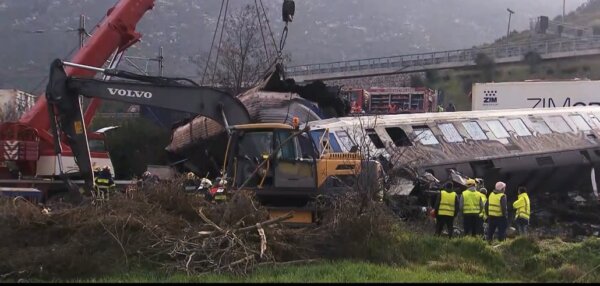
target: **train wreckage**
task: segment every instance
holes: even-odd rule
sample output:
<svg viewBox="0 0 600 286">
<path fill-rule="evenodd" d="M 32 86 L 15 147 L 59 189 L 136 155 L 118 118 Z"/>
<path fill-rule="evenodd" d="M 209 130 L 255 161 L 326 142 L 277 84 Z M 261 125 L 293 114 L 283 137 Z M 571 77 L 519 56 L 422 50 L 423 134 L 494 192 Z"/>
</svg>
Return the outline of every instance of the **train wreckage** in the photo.
<svg viewBox="0 0 600 286">
<path fill-rule="evenodd" d="M 350 105 L 338 96 L 340 88 L 329 86 L 320 81 L 305 85 L 298 85 L 292 80 L 283 80 L 281 69 L 277 68 L 271 70 L 255 87 L 237 96 L 248 112 L 251 123 L 275 123 L 292 124 L 294 117 L 298 118 L 300 125 L 312 121 L 345 116 L 350 113 Z M 178 167 L 188 169 L 200 174 L 218 174 L 226 150 L 223 143 L 227 140 L 225 130 L 221 124 L 204 116 L 199 116 L 177 123 L 173 126 L 171 142 L 166 148 L 172 162 L 181 162 Z"/>
<path fill-rule="evenodd" d="M 388 195 L 420 197 L 421 205 L 429 204 L 421 195 L 441 181 L 452 180 L 457 185 L 464 185 L 464 177 L 483 178 L 487 189 L 492 190 L 495 182 L 501 180 L 508 184 L 507 193 L 510 199 L 515 199 L 517 186 L 526 186 L 533 196 L 532 203 L 546 202 L 566 205 L 568 201 L 580 206 L 591 202 L 594 215 L 590 220 L 598 219 L 597 213 L 598 193 L 596 182 L 600 165 L 600 107 L 574 107 L 542 110 L 527 109 L 370 116 L 335 118 L 307 123 L 314 135 L 329 132 L 330 145 L 337 152 L 361 152 L 370 158 L 380 160 L 390 178 Z"/>
</svg>

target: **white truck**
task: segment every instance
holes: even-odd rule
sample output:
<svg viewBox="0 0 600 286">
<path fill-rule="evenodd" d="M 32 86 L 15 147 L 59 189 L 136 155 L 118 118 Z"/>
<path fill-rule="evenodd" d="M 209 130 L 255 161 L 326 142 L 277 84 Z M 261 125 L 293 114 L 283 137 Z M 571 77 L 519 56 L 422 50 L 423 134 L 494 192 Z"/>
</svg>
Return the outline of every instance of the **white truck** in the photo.
<svg viewBox="0 0 600 286">
<path fill-rule="evenodd" d="M 472 90 L 472 110 L 489 110 L 530 108 L 535 109 L 580 106 L 590 106 L 588 105 L 600 106 L 600 81 L 582 80 L 569 80 L 565 81 L 533 81 L 513 82 L 491 83 L 474 83 Z"/>
</svg>

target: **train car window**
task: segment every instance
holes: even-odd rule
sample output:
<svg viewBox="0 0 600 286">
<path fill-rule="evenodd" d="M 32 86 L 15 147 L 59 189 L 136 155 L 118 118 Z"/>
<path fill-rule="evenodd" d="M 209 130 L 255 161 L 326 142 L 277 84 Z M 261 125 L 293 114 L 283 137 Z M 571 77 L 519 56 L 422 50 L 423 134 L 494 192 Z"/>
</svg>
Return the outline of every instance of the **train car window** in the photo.
<svg viewBox="0 0 600 286">
<path fill-rule="evenodd" d="M 427 127 L 413 127 L 414 132 L 416 136 L 415 140 L 419 140 L 423 145 L 435 145 L 439 144 L 439 142 L 431 130 Z"/>
<path fill-rule="evenodd" d="M 510 136 L 499 120 L 488 120 L 490 121 L 486 121 L 486 123 L 496 138 L 501 139 L 510 137 Z"/>
<path fill-rule="evenodd" d="M 467 131 L 473 140 L 487 140 L 488 138 L 484 131 L 481 128 L 477 122 L 473 121 L 469 122 L 464 122 L 462 123 L 464 127 Z"/>
<path fill-rule="evenodd" d="M 338 153 L 342 152 L 342 150 L 338 141 L 333 133 L 330 133 L 329 136 L 330 144 L 333 151 Z"/>
<path fill-rule="evenodd" d="M 573 119 L 573 121 L 579 130 L 584 131 L 590 131 L 591 129 L 591 127 L 589 125 L 581 115 L 573 115 L 569 116 L 572 121 Z"/>
<path fill-rule="evenodd" d="M 385 129 L 389 136 L 397 147 L 408 147 L 413 146 L 412 142 L 411 142 L 409 137 L 407 135 L 404 130 L 398 127 L 391 127 Z"/>
<path fill-rule="evenodd" d="M 351 139 L 348 135 L 346 131 L 341 130 L 335 132 L 341 144 L 345 149 L 346 153 L 347 152 L 355 145 Z"/>
<path fill-rule="evenodd" d="M 542 120 L 544 119 L 530 118 L 530 120 L 532 123 L 535 130 L 541 134 L 545 135 L 547 134 L 551 134 L 552 132 L 546 123 L 546 122 Z"/>
<path fill-rule="evenodd" d="M 321 139 L 325 131 L 323 130 L 313 130 L 315 131 L 310 131 L 311 139 L 312 137 L 313 141 L 317 147 L 319 152 L 322 152 L 324 146 L 323 145 L 327 142 L 320 142 Z M 328 141 L 330 145 L 333 152 L 342 152 L 341 148 L 337 140 L 333 134 L 334 133 L 329 133 L 329 138 L 324 138 L 324 141 Z"/>
<path fill-rule="evenodd" d="M 385 148 L 385 146 L 379 136 L 374 129 L 366 129 L 367 134 L 375 146 L 376 148 L 381 149 Z"/>
<path fill-rule="evenodd" d="M 464 141 L 462 137 L 455 127 L 452 123 L 446 123 L 442 124 L 439 124 L 438 127 L 441 131 L 443 133 L 444 139 L 448 142 L 452 143 L 456 143 L 463 142 Z"/>
<path fill-rule="evenodd" d="M 563 118 L 562 116 L 550 116 L 545 119 L 546 123 L 554 130 L 560 133 L 564 133 L 573 131 Z"/>
<path fill-rule="evenodd" d="M 508 121 L 513 128 L 515 130 L 517 135 L 523 137 L 527 136 L 531 136 L 532 134 L 530 131 L 521 119 L 509 119 Z"/>
</svg>

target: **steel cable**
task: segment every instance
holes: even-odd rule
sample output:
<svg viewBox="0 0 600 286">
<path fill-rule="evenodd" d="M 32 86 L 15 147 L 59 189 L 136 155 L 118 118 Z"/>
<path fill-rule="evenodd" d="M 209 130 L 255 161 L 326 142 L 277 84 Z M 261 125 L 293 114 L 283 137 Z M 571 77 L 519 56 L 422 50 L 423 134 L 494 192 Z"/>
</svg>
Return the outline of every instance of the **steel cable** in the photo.
<svg viewBox="0 0 600 286">
<path fill-rule="evenodd" d="M 211 82 L 214 86 L 214 79 L 216 74 L 220 52 L 224 32 L 226 28 L 227 22 L 227 15 L 229 3 L 229 0 L 226 0 L 225 11 L 220 37 L 215 61 L 215 65 L 213 69 L 213 73 L 211 78 Z"/>
<path fill-rule="evenodd" d="M 257 15 L 259 23 L 259 27 L 261 32 L 262 39 L 265 51 L 266 59 L 268 61 L 270 57 L 267 47 L 266 41 L 263 29 L 261 17 L 257 0 L 254 0 L 256 9 L 257 11 Z M 267 17 L 266 14 L 265 17 Z"/>
<path fill-rule="evenodd" d="M 215 28 L 213 35 L 211 46 L 205 68 L 202 76 L 201 85 L 204 85 L 205 76 L 206 76 L 210 62 L 210 61 L 212 54 L 217 33 L 218 33 L 219 24 L 221 19 L 222 14 L 225 1 L 226 0 L 222 0 L 218 19 Z"/>
</svg>

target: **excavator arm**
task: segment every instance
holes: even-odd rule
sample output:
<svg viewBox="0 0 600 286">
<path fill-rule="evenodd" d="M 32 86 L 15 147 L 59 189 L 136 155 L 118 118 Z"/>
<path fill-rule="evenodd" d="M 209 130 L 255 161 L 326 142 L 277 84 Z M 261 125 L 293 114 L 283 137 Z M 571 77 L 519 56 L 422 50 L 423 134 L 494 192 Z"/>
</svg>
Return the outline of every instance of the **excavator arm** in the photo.
<svg viewBox="0 0 600 286">
<path fill-rule="evenodd" d="M 55 151 L 59 158 L 59 168 L 60 164 L 61 145 L 58 139 L 63 135 L 72 151 L 87 189 L 92 189 L 94 180 L 86 131 L 81 105 L 80 96 L 88 97 L 163 108 L 205 116 L 225 126 L 246 124 L 250 122 L 250 118 L 246 109 L 237 98 L 225 92 L 212 88 L 199 86 L 187 79 L 176 79 L 139 75 L 117 70 L 108 70 L 62 62 L 56 59 L 51 65 L 49 81 L 46 91 L 46 98 L 49 104 L 50 121 L 55 140 Z M 67 65 L 78 68 L 91 69 L 113 77 L 127 79 L 130 81 L 109 81 L 84 78 L 68 77 L 64 68 Z M 62 177 L 70 185 L 67 176 Z M 182 80 L 192 84 L 183 85 Z"/>
</svg>

